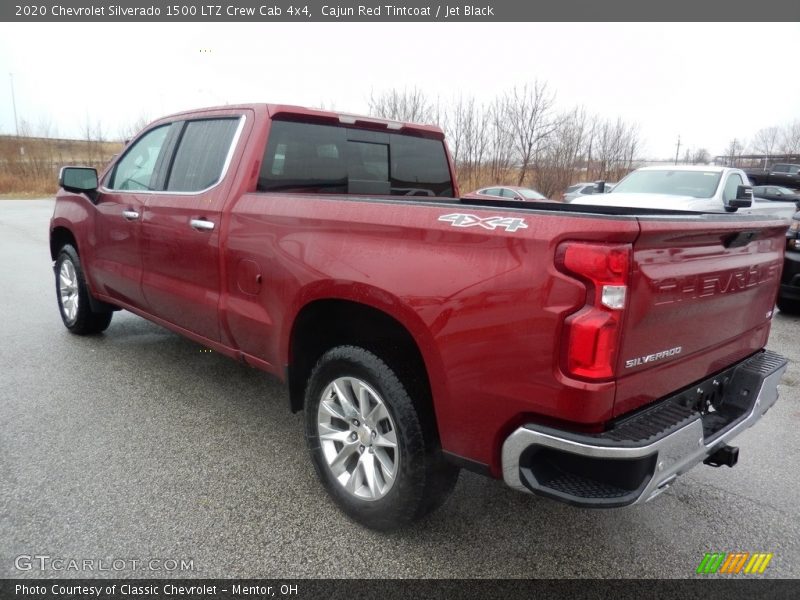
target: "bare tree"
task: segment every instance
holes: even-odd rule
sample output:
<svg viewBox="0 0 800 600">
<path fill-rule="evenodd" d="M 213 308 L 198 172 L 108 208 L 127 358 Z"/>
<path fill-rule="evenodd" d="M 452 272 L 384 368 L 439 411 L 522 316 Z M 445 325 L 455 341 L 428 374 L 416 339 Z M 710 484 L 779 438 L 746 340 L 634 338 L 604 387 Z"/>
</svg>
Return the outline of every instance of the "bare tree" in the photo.
<svg viewBox="0 0 800 600">
<path fill-rule="evenodd" d="M 537 190 L 549 197 L 553 197 L 573 183 L 576 177 L 576 170 L 590 133 L 591 123 L 583 108 L 576 108 L 571 111 L 560 116 L 556 119 L 557 125 L 551 136 L 544 158 L 537 170 L 536 183 Z"/>
<path fill-rule="evenodd" d="M 121 127 L 118 132 L 119 138 L 123 141 L 128 141 L 145 128 L 152 120 L 146 112 L 140 112 L 139 116 L 136 119 Z"/>
<path fill-rule="evenodd" d="M 624 122 L 620 117 L 614 121 L 608 120 L 598 123 L 595 135 L 595 151 L 597 166 L 597 178 L 605 180 L 616 180 L 633 168 L 636 153 L 639 147 L 639 139 L 638 128 L 634 125 Z"/>
<path fill-rule="evenodd" d="M 476 187 L 481 179 L 483 167 L 488 155 L 492 140 L 492 125 L 488 107 L 476 104 L 474 97 L 468 97 L 460 96 L 451 107 L 450 115 L 445 124 L 450 148 L 458 170 L 460 182 L 468 188 Z"/>
<path fill-rule="evenodd" d="M 692 151 L 690 160 L 691 164 L 695 165 L 700 164 L 708 164 L 711 160 L 710 154 L 706 148 L 699 148 Z"/>
<path fill-rule="evenodd" d="M 729 143 L 725 153 L 726 160 L 729 166 L 736 166 L 744 150 L 744 146 L 743 142 L 736 138 L 733 138 Z"/>
<path fill-rule="evenodd" d="M 796 120 L 782 127 L 780 135 L 780 151 L 785 154 L 800 154 L 800 120 Z"/>
<path fill-rule="evenodd" d="M 780 139 L 780 128 L 773 126 L 763 128 L 756 132 L 752 144 L 752 146 L 755 152 L 760 154 L 771 155 L 777 151 Z"/>
<path fill-rule="evenodd" d="M 493 103 L 486 108 L 485 117 L 487 124 L 487 158 L 485 162 L 487 182 L 494 184 L 504 182 L 509 175 L 509 171 L 511 167 L 513 154 L 511 146 L 510 133 L 505 117 L 505 101 L 498 97 Z"/>
<path fill-rule="evenodd" d="M 505 116 L 508 126 L 510 139 L 518 165 L 517 185 L 523 185 L 528 174 L 534 167 L 538 156 L 547 140 L 557 125 L 552 115 L 552 111 L 556 96 L 548 90 L 546 83 L 535 81 L 535 83 L 513 88 L 506 98 L 505 105 Z"/>
<path fill-rule="evenodd" d="M 415 87 L 410 89 L 406 88 L 402 90 L 394 89 L 377 94 L 372 92 L 368 100 L 369 111 L 371 115 L 404 122 L 415 122 L 419 123 L 430 122 L 434 108 L 422 90 Z"/>
</svg>

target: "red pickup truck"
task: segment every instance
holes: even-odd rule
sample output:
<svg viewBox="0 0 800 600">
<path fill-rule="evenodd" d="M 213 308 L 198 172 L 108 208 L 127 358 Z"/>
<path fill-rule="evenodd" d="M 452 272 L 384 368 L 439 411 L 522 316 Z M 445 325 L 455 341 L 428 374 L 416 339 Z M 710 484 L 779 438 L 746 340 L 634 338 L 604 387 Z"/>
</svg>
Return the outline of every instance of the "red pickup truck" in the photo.
<svg viewBox="0 0 800 600">
<path fill-rule="evenodd" d="M 440 506 L 455 484 L 460 467 L 505 480 L 511 487 L 586 507 L 616 507 L 650 500 L 697 463 L 734 466 L 738 450 L 726 444 L 773 406 L 786 360 L 765 349 L 783 260 L 786 222 L 756 216 L 459 198 L 454 171 L 440 128 L 278 105 L 259 104 L 190 111 L 157 120 L 137 136 L 99 177 L 94 169 L 64 167 L 49 232 L 58 303 L 65 327 L 77 335 L 105 331 L 115 310 L 126 309 L 226 355 L 280 377 L 287 385 L 291 410 L 305 410 L 306 435 L 313 464 L 327 492 L 348 515 L 369 527 L 387 529 L 405 524 Z"/>
</svg>

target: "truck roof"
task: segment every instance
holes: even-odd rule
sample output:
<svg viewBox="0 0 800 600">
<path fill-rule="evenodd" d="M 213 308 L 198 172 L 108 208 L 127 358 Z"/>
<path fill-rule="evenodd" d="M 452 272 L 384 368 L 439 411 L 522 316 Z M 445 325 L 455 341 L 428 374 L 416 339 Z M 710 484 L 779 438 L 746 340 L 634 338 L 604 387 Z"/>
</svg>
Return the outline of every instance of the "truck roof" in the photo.
<svg viewBox="0 0 800 600">
<path fill-rule="evenodd" d="M 282 117 L 311 119 L 322 122 L 351 125 L 362 127 L 383 129 L 391 131 L 410 133 L 438 139 L 444 139 L 444 133 L 441 128 L 431 125 L 400 121 L 365 115 L 361 115 L 339 111 L 332 111 L 286 104 L 252 103 L 206 107 L 182 111 L 163 118 L 183 117 L 215 110 L 248 109 L 260 111 L 266 108 L 270 118 Z"/>
</svg>

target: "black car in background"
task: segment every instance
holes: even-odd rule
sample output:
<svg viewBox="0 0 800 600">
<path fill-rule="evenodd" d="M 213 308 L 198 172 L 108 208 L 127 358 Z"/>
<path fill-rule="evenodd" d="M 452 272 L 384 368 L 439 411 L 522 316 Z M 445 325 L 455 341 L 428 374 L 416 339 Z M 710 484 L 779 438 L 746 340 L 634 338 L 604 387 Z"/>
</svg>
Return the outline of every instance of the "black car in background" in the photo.
<svg viewBox="0 0 800 600">
<path fill-rule="evenodd" d="M 800 314 L 800 211 L 794 215 L 791 226 L 787 232 L 787 242 L 784 265 L 777 304 L 780 311 L 792 314 Z"/>
<path fill-rule="evenodd" d="M 778 201 L 793 201 L 797 203 L 800 203 L 800 193 L 786 187 L 771 185 L 753 186 L 753 197 Z M 798 207 L 800 210 L 800 205 Z"/>
<path fill-rule="evenodd" d="M 752 185 L 757 186 L 771 185 L 772 186 L 785 186 L 791 188 L 800 188 L 800 165 L 796 164 L 787 164 L 783 163 L 773 165 L 767 169 L 756 169 L 748 168 L 744 169 Z"/>
</svg>

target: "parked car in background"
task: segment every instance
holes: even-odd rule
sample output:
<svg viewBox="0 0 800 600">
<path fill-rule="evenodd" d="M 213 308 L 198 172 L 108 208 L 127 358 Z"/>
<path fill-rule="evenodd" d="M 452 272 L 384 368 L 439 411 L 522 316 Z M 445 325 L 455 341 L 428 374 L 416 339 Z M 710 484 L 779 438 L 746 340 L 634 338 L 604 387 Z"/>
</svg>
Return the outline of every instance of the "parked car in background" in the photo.
<svg viewBox="0 0 800 600">
<path fill-rule="evenodd" d="M 800 193 L 788 188 L 779 186 L 753 186 L 753 193 L 754 199 L 763 199 L 776 201 L 780 201 L 800 203 Z"/>
<path fill-rule="evenodd" d="M 740 169 L 725 167 L 680 165 L 667 167 L 645 167 L 635 170 L 618 183 L 610 193 L 582 197 L 579 203 L 597 206 L 613 206 L 637 208 L 655 208 L 702 212 L 729 212 L 752 213 L 777 216 L 788 220 L 792 218 L 797 209 L 794 203 L 772 201 L 752 202 L 752 190 L 747 175 Z"/>
<path fill-rule="evenodd" d="M 575 201 L 582 196 L 591 195 L 596 193 L 596 183 L 592 182 L 585 182 L 572 185 L 566 189 L 562 197 L 562 201 L 567 203 Z M 606 182 L 605 184 L 604 193 L 608 193 L 613 189 L 615 184 Z"/>
<path fill-rule="evenodd" d="M 500 199 L 522 201 L 552 201 L 539 192 L 530 188 L 518 186 L 494 186 L 492 187 L 482 188 L 478 190 L 471 192 L 462 197 L 476 199 Z"/>
<path fill-rule="evenodd" d="M 784 186 L 795 189 L 800 188 L 800 165 L 796 164 L 776 164 L 766 169 L 745 169 L 745 172 L 753 185 L 759 186 L 763 185 Z"/>
<path fill-rule="evenodd" d="M 786 234 L 787 240 L 784 264 L 777 304 L 780 311 L 792 314 L 800 314 L 800 211 L 794 215 L 791 225 Z"/>
</svg>

